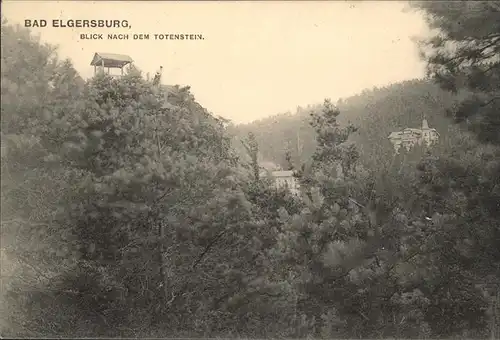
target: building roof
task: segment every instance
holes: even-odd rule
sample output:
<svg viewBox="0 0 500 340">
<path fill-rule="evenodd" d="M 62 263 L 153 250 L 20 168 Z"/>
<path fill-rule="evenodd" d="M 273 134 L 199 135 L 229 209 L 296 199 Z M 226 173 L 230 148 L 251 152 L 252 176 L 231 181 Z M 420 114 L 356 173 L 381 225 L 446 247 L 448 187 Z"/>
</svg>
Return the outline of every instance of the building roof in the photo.
<svg viewBox="0 0 500 340">
<path fill-rule="evenodd" d="M 294 172 L 291 170 L 287 171 L 273 171 L 272 174 L 273 177 L 293 177 Z"/>
<path fill-rule="evenodd" d="M 413 128 L 406 128 L 402 131 L 405 132 L 412 132 L 417 134 L 421 134 L 422 132 L 422 130 L 421 129 Z"/>
<path fill-rule="evenodd" d="M 387 137 L 390 139 L 396 138 L 400 138 L 401 132 L 391 132 L 391 134 Z"/>
<path fill-rule="evenodd" d="M 126 55 L 109 53 L 101 53 L 97 52 L 99 53 L 95 53 L 90 65 L 93 66 L 102 66 L 110 68 L 121 68 L 126 65 L 133 62 L 133 60 L 130 56 Z M 104 61 L 104 66 L 103 64 Z"/>
</svg>

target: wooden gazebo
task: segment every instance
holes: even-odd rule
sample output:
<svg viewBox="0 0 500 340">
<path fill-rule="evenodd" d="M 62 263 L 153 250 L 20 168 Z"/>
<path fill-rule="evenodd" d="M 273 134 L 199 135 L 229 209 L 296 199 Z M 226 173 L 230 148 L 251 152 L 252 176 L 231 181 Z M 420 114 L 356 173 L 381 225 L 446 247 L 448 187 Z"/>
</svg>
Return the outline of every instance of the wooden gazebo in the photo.
<svg viewBox="0 0 500 340">
<path fill-rule="evenodd" d="M 121 75 L 123 75 L 123 69 L 125 66 L 133 63 L 133 59 L 127 55 L 108 53 L 95 53 L 90 65 L 94 67 L 94 75 L 96 74 L 98 69 L 102 69 L 103 72 L 107 67 L 108 72 L 106 73 L 110 74 L 110 68 L 121 69 Z"/>
</svg>

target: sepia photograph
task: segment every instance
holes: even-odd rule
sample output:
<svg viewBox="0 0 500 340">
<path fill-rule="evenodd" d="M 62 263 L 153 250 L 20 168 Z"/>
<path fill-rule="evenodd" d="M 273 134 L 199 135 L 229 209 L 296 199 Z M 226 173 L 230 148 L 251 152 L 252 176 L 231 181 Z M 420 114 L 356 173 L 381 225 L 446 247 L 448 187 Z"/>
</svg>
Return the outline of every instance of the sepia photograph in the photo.
<svg viewBox="0 0 500 340">
<path fill-rule="evenodd" d="M 258 339 L 500 339 L 500 1 L 48 1 L 5 0 L 1 2 L 1 74 L 0 339 L 40 338 L 191 339 L 245 340 Z"/>
</svg>

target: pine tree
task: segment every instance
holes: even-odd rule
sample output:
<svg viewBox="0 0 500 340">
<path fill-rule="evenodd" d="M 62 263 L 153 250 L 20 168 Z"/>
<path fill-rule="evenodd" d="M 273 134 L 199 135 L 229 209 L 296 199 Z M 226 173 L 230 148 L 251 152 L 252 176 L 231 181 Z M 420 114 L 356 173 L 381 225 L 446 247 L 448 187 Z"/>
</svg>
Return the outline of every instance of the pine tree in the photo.
<svg viewBox="0 0 500 340">
<path fill-rule="evenodd" d="M 497 1 L 464 1 L 455 3 L 419 2 L 413 5 L 423 12 L 432 28 L 438 28 L 440 33 L 424 42 L 429 54 L 423 52 L 422 56 L 428 63 L 429 76 L 444 88 L 454 92 L 467 94 L 450 112 L 457 122 L 468 127 L 478 139 L 481 144 L 466 140 L 455 140 L 456 144 L 449 153 L 426 159 L 421 166 L 424 192 L 433 205 L 433 209 L 442 215 L 438 223 L 441 229 L 447 228 L 447 235 L 440 235 L 448 241 L 447 249 L 440 249 L 447 256 L 442 258 L 443 263 L 459 263 L 457 271 L 469 277 L 453 280 L 460 283 L 471 282 L 478 284 L 498 280 L 499 219 L 498 210 L 490 203 L 499 201 L 498 190 L 500 164 L 496 160 L 499 148 L 491 146 L 499 143 L 498 85 L 499 47 L 500 40 L 499 29 L 500 7 Z M 436 322 L 435 329 L 449 334 L 459 328 L 454 322 Z M 478 329 L 485 320 L 485 314 L 477 312 L 475 319 L 471 314 L 467 321 L 474 324 L 470 329 Z M 493 339 L 498 333 L 498 325 L 490 318 L 490 333 Z M 454 300 L 458 305 L 463 296 L 459 294 Z M 471 250 L 476 253 L 474 259 L 469 258 Z M 449 320 L 459 320 L 452 313 Z M 448 277 L 458 274 L 446 273 Z"/>
<path fill-rule="evenodd" d="M 33 40 L 28 31 L 5 26 L 2 30 L 3 46 L 19 46 L 2 55 L 2 107 L 2 144 L 8 148 L 2 150 L 2 242 L 8 245 L 4 251 L 14 263 L 14 273 L 24 273 L 9 281 L 1 306 L 6 309 L 7 324 L 2 324 L 2 333 L 17 336 L 136 336 L 253 334 L 262 336 L 277 325 L 265 321 L 280 310 L 268 297 L 276 290 L 282 289 L 266 282 L 268 268 L 263 241 L 257 236 L 263 222 L 254 217 L 252 207 L 244 193 L 223 121 L 212 116 L 197 103 L 188 88 L 177 88 L 169 95 L 170 105 L 164 103 L 163 88 L 154 88 L 136 69 L 119 79 L 100 74 L 83 85 L 68 63 L 59 63 L 49 58 L 51 49 Z M 24 54 L 32 56 L 27 65 L 32 71 L 20 69 Z M 250 314 L 258 323 L 243 322 Z M 34 62 L 40 59 L 45 68 Z"/>
<path fill-rule="evenodd" d="M 55 161 L 60 146 L 54 125 L 65 124 L 61 117 L 79 98 L 82 81 L 68 61 L 58 61 L 55 49 L 51 46 L 43 44 L 26 29 L 2 21 L 2 122 L 1 133 L 2 155 L 2 186 L 1 190 L 2 208 L 1 214 L 2 268 L 10 268 L 10 275 L 6 276 L 2 272 L 2 306 L 5 323 L 0 326 L 2 334 L 13 336 L 49 336 L 57 334 L 71 335 L 72 327 L 80 317 L 80 308 L 72 302 L 76 297 L 70 287 L 62 282 L 77 267 L 79 254 L 75 231 L 71 224 L 58 223 L 57 219 L 62 205 L 73 197 L 72 187 L 80 175 L 76 172 L 68 171 Z M 52 86 L 55 80 L 58 86 Z"/>
<path fill-rule="evenodd" d="M 250 131 L 247 138 L 245 141 L 241 141 L 251 159 L 251 163 L 250 165 L 252 170 L 252 174 L 254 183 L 258 184 L 260 177 L 260 171 L 259 158 L 258 160 L 259 154 L 259 146 L 256 140 L 255 135 Z"/>
<path fill-rule="evenodd" d="M 70 130 L 65 143 L 64 160 L 68 166 L 84 172 L 87 178 L 78 192 L 79 201 L 71 211 L 71 220 L 78 226 L 80 240 L 89 246 L 83 252 L 81 265 L 91 269 L 76 275 L 73 284 L 81 289 L 91 273 L 100 277 L 99 285 L 84 294 L 89 297 L 99 298 L 99 305 L 90 305 L 116 326 L 103 334 L 112 334 L 124 326 L 144 332 L 150 327 L 179 331 L 186 329 L 187 315 L 197 319 L 203 327 L 209 327 L 210 311 L 201 301 L 208 303 L 219 295 L 229 293 L 220 288 L 223 281 L 232 280 L 228 272 L 220 271 L 219 264 L 228 264 L 237 257 L 239 262 L 243 256 L 232 254 L 252 247 L 252 242 L 248 240 L 251 224 L 247 203 L 232 170 L 230 152 L 226 150 L 222 127 L 204 112 L 193 110 L 196 106 L 188 103 L 190 93 L 178 93 L 187 98 L 183 106 L 174 106 L 165 110 L 155 88 L 143 80 L 139 74 L 133 73 L 117 80 L 103 75 L 92 79 L 85 92 L 85 103 L 68 118 L 76 129 Z M 235 245 L 245 240 L 245 247 L 230 248 L 229 244 Z M 199 277 L 203 273 L 212 273 L 208 281 Z M 187 311 L 196 310 L 194 316 Z"/>
<path fill-rule="evenodd" d="M 500 136 L 497 131 L 500 125 L 498 94 L 500 42 L 500 3 L 496 1 L 465 1 L 449 3 L 431 1 L 427 2 L 415 2 L 413 6 L 423 11 L 431 28 L 438 28 L 441 32 L 423 43 L 425 50 L 432 52 L 421 54 L 428 62 L 428 75 L 434 78 L 445 88 L 455 92 L 467 90 L 470 96 L 461 102 L 450 112 L 457 121 L 465 124 L 475 132 L 482 142 L 500 143 Z M 457 48 L 450 49 L 451 45 Z"/>
<path fill-rule="evenodd" d="M 372 318 L 380 310 L 360 305 L 363 298 L 362 288 L 369 279 L 373 280 L 382 275 L 383 271 L 376 267 L 374 260 L 378 248 L 369 232 L 370 220 L 355 200 L 350 200 L 350 196 L 353 192 L 353 179 L 357 178 L 356 165 L 356 154 L 353 146 L 346 146 L 349 135 L 356 130 L 351 126 L 340 128 L 336 118 L 340 113 L 327 99 L 320 114 L 312 116 L 312 125 L 317 132 L 318 144 L 311 166 L 300 175 L 302 184 L 310 194 L 303 197 L 305 207 L 299 213 L 291 214 L 284 209 L 280 210 L 282 223 L 276 251 L 282 259 L 284 268 L 294 273 L 289 283 L 295 288 L 297 296 L 295 309 L 298 313 L 293 324 L 295 332 L 292 336 L 304 336 L 308 333 L 313 336 L 354 336 L 371 334 L 365 322 L 378 323 Z M 336 170 L 336 164 L 340 164 L 345 176 L 339 177 Z M 357 279 L 353 276 L 363 273 L 366 279 Z M 359 326 L 363 327 L 358 333 L 349 331 Z"/>
</svg>

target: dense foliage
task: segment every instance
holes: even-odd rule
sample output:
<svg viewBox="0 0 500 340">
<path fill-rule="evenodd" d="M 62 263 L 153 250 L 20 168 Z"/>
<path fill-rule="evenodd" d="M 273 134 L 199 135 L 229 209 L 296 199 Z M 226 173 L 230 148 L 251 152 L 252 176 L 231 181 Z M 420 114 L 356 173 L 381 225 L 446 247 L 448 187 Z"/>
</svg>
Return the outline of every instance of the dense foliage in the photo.
<svg viewBox="0 0 500 340">
<path fill-rule="evenodd" d="M 413 6 L 423 11 L 431 28 L 438 29 L 438 33 L 430 39 L 422 42 L 423 47 L 422 51 L 423 55 L 429 62 L 428 73 L 444 88 L 456 92 L 466 87 L 471 92 L 469 96 L 450 112 L 457 122 L 463 122 L 474 132 L 482 142 L 500 143 L 500 135 L 498 131 L 500 124 L 499 106 L 500 44 L 500 1 L 463 1 L 454 3 L 434 2 L 414 2 Z"/>
<path fill-rule="evenodd" d="M 467 106 L 470 97 L 495 98 L 494 75 L 489 76 L 489 87 L 471 86 L 483 61 L 471 55 L 465 71 L 451 67 L 454 59 L 428 58 L 430 71 L 446 65 L 446 76 L 431 72 L 432 78 L 395 84 L 332 103 L 328 101 L 246 126 L 229 126 L 199 105 L 188 87 L 154 86 L 135 68 L 119 79 L 100 74 L 84 82 L 68 61 L 60 61 L 54 48 L 41 43 L 25 29 L 2 22 L 2 93 L 1 130 L 2 160 L 1 197 L 2 279 L 0 332 L 2 336 L 33 337 L 298 337 L 496 338 L 499 334 L 500 230 L 499 147 L 484 121 L 493 122 L 495 110 Z M 484 47 L 495 29 L 489 11 L 485 3 L 452 5 L 448 13 L 440 2 L 417 4 L 428 14 L 432 25 L 441 28 L 440 41 L 478 40 L 473 46 Z M 424 117 L 441 133 L 440 143 L 432 147 L 419 146 L 395 156 L 386 135 L 405 127 L 418 127 Z M 263 159 L 294 170 L 302 192 L 299 197 L 273 186 L 273 181 L 260 167 Z M 481 117 L 468 123 L 474 135 L 445 116 L 448 110 L 456 117 Z M 462 78 L 453 95 L 431 82 Z M 452 24 L 459 13 L 466 18 L 463 25 Z M 440 49 L 435 39 L 431 41 L 431 48 Z M 468 17 L 470 6 L 478 9 Z"/>
</svg>

